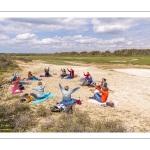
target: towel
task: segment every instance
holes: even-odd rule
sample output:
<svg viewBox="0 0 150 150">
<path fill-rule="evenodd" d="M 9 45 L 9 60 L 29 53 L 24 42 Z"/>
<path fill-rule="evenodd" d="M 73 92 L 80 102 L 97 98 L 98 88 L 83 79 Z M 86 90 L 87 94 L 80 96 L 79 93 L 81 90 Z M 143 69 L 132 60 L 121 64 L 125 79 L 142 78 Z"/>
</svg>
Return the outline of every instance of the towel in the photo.
<svg viewBox="0 0 150 150">
<path fill-rule="evenodd" d="M 18 90 L 17 92 L 14 91 L 14 87 L 11 88 L 12 94 L 24 93 L 23 92 L 22 90 Z"/>
<path fill-rule="evenodd" d="M 101 105 L 102 106 L 106 106 L 106 102 L 111 100 L 107 100 L 105 103 L 101 103 L 94 99 L 89 99 L 88 102 L 89 102 Z M 118 104 L 118 101 L 114 101 L 113 99 L 114 105 L 115 108 Z"/>
<path fill-rule="evenodd" d="M 44 98 L 40 99 L 35 99 L 37 100 L 32 101 L 32 103 L 36 104 L 44 101 L 48 99 L 49 98 L 55 98 L 57 96 L 55 94 L 47 93 L 45 93 Z"/>
<path fill-rule="evenodd" d="M 97 104 L 102 105 L 106 104 L 106 101 L 105 103 L 101 103 L 94 99 L 89 99 L 88 102 L 89 102 Z"/>
</svg>

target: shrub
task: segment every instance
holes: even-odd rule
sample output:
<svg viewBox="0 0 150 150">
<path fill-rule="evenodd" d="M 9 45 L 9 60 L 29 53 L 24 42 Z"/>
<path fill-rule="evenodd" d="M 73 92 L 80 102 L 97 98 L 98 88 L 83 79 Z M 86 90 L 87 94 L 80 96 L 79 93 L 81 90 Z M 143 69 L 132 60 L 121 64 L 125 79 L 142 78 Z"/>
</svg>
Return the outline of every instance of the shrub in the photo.
<svg viewBox="0 0 150 150">
<path fill-rule="evenodd" d="M 36 112 L 39 117 L 46 117 L 50 115 L 51 114 L 50 110 L 46 109 L 44 106 L 40 105 L 37 109 L 37 111 Z"/>
<path fill-rule="evenodd" d="M 24 132 L 28 131 L 31 127 L 35 126 L 35 122 L 33 120 L 30 115 L 25 114 L 21 114 L 17 116 L 16 116 L 14 120 L 14 125 L 13 123 L 14 127 L 14 132 Z"/>
<path fill-rule="evenodd" d="M 17 113 L 25 111 L 29 111 L 30 109 L 29 104 L 25 103 L 21 103 L 17 101 L 18 102 L 14 102 L 12 106 L 14 112 Z"/>
</svg>

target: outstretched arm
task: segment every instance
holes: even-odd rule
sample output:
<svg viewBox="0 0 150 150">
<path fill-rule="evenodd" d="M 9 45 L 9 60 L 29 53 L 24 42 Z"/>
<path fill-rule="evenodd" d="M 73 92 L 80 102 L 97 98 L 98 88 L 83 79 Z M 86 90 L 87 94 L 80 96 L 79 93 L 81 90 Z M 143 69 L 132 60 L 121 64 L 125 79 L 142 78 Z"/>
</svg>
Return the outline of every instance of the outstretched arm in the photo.
<svg viewBox="0 0 150 150">
<path fill-rule="evenodd" d="M 73 89 L 69 92 L 72 93 L 79 89 L 79 87 L 77 87 Z"/>
<path fill-rule="evenodd" d="M 70 72 L 71 72 L 68 68 L 66 69 Z"/>
<path fill-rule="evenodd" d="M 59 84 L 59 85 L 61 92 L 63 88 L 62 87 L 60 83 Z"/>
<path fill-rule="evenodd" d="M 42 87 L 44 88 L 46 84 L 45 83 L 44 81 Z"/>
<path fill-rule="evenodd" d="M 33 90 L 37 90 L 37 88 L 35 88 L 30 85 L 30 88 Z"/>
</svg>

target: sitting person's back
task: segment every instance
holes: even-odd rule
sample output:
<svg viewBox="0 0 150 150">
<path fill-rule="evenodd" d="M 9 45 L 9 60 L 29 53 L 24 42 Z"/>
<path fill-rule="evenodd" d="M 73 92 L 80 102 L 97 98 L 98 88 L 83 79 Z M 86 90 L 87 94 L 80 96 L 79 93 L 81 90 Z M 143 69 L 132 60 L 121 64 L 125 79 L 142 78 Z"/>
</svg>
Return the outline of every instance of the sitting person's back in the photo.
<svg viewBox="0 0 150 150">
<path fill-rule="evenodd" d="M 61 88 L 63 87 L 59 84 L 60 89 L 62 93 L 62 97 L 63 95 L 62 100 L 60 103 L 61 104 L 67 105 L 71 104 L 75 102 L 73 99 L 72 101 L 71 94 L 77 90 L 78 89 L 80 88 L 78 87 L 77 87 L 71 90 L 70 91 L 68 86 L 65 86 L 65 88 Z"/>
<path fill-rule="evenodd" d="M 31 93 L 31 94 L 34 98 L 39 99 L 44 97 L 45 93 L 44 94 L 45 82 L 42 86 L 42 82 L 38 82 L 38 87 L 32 87 L 30 84 L 30 86 L 32 90 L 36 90 L 37 92 L 37 94 Z"/>
<path fill-rule="evenodd" d="M 50 77 L 51 76 L 49 72 L 49 66 L 48 69 L 44 68 L 45 73 L 45 77 Z"/>
<path fill-rule="evenodd" d="M 59 75 L 62 77 L 63 77 L 67 76 L 66 71 L 65 69 L 61 69 L 62 73 L 62 74 Z"/>
</svg>

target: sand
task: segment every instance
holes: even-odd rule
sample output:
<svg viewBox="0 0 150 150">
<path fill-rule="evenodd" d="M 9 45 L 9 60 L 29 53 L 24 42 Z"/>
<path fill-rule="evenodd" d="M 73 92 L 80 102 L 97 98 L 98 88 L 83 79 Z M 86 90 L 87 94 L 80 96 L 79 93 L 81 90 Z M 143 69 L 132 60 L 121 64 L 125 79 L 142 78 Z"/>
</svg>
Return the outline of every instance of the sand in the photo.
<svg viewBox="0 0 150 150">
<path fill-rule="evenodd" d="M 150 132 L 150 115 L 149 111 L 150 107 L 150 92 L 149 94 L 150 88 L 150 70 L 146 69 L 134 69 L 136 68 L 128 69 L 102 69 L 99 65 L 97 69 L 97 67 L 93 65 L 84 65 L 80 64 L 80 66 L 69 66 L 61 65 L 63 66 L 57 65 L 45 64 L 42 62 L 23 63 L 19 62 L 19 64 L 22 69 L 20 72 L 22 78 L 27 77 L 27 72 L 32 70 L 33 75 L 39 77 L 40 74 L 44 74 L 43 68 L 50 66 L 50 74 L 57 73 L 57 75 L 53 75 L 53 77 L 49 78 L 43 78 L 43 80 L 46 84 L 45 92 L 50 92 L 57 95 L 57 98 L 52 99 L 48 99 L 47 101 L 40 103 L 36 105 L 31 103 L 29 105 L 36 109 L 37 105 L 44 105 L 46 107 L 54 106 L 53 105 L 60 101 L 62 96 L 58 84 L 60 83 L 63 87 L 68 85 L 70 89 L 77 87 L 81 88 L 72 94 L 72 98 L 76 98 L 80 97 L 82 101 L 82 105 L 76 105 L 75 109 L 76 108 L 82 111 L 86 111 L 90 116 L 94 120 L 99 119 L 104 120 L 104 118 L 111 120 L 116 120 L 114 121 L 121 120 L 128 132 Z M 89 90 L 92 88 L 85 87 L 78 85 L 80 84 L 79 79 L 83 76 L 83 72 L 89 71 L 93 78 L 95 82 L 101 81 L 104 76 L 107 80 L 109 89 L 114 92 L 109 92 L 109 98 L 107 99 L 118 101 L 118 105 L 114 108 L 108 107 L 103 107 L 99 105 L 88 102 L 88 99 L 94 94 Z M 59 75 L 61 74 L 60 68 L 72 68 L 75 70 L 75 74 L 78 74 L 78 77 L 72 80 L 60 79 Z M 26 85 L 25 93 L 35 92 L 31 90 L 29 85 Z M 37 86 L 37 82 L 33 81 L 31 86 L 36 87 Z"/>
</svg>

